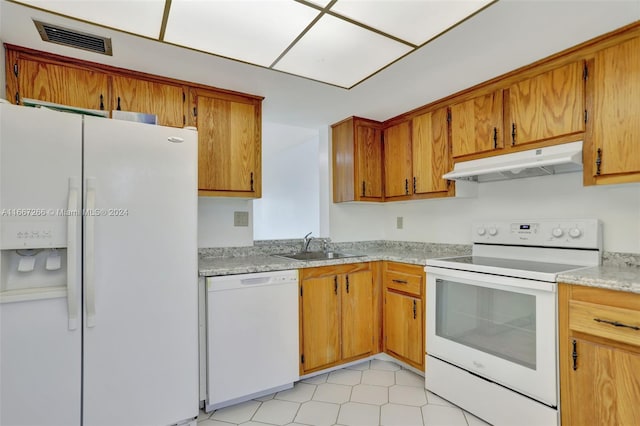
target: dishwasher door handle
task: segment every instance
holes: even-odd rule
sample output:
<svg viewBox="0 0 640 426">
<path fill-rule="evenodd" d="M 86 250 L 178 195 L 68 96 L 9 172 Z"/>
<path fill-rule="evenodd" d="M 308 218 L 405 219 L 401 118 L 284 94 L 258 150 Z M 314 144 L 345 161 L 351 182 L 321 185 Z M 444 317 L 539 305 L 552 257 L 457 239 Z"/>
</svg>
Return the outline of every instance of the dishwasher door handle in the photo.
<svg viewBox="0 0 640 426">
<path fill-rule="evenodd" d="M 267 284 L 271 282 L 271 277 L 257 277 L 255 278 L 251 278 L 241 279 L 240 284 L 243 285 L 254 285 Z"/>
</svg>

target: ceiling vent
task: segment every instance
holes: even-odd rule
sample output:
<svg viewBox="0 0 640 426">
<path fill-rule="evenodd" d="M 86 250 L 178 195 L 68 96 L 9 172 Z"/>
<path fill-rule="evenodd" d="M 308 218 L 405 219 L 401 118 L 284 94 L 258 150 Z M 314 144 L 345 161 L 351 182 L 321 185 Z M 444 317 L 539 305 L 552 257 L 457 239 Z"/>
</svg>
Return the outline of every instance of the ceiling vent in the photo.
<svg viewBox="0 0 640 426">
<path fill-rule="evenodd" d="M 51 24 L 49 24 L 34 20 L 37 29 L 43 41 L 50 42 L 106 55 L 112 56 L 112 50 L 111 39 L 105 37 L 97 36 L 66 28 Z"/>
</svg>

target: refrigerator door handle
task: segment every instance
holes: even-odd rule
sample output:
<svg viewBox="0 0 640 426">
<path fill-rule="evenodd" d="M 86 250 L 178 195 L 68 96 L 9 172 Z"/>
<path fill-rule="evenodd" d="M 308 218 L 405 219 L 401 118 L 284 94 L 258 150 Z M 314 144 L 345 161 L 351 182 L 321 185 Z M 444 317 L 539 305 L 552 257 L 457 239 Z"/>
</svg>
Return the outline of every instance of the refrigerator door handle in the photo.
<svg viewBox="0 0 640 426">
<path fill-rule="evenodd" d="M 76 273 L 78 256 L 76 244 L 77 240 L 78 198 L 80 186 L 80 180 L 77 176 L 69 177 L 69 185 L 67 227 L 67 294 L 68 316 L 68 329 L 73 330 L 77 329 L 78 313 L 78 286 Z"/>
<path fill-rule="evenodd" d="M 87 177 L 86 180 L 85 229 L 84 262 L 84 286 L 85 298 L 86 320 L 86 326 L 90 328 L 96 326 L 96 313 L 95 290 L 94 274 L 95 260 L 94 252 L 95 244 L 95 209 L 96 181 L 96 177 Z"/>
</svg>

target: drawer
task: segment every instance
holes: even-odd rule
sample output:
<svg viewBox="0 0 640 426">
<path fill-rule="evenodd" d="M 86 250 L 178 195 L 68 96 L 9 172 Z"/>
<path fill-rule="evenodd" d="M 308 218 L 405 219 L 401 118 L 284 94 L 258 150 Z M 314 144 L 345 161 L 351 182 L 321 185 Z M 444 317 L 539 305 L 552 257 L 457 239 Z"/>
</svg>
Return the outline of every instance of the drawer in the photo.
<svg viewBox="0 0 640 426">
<path fill-rule="evenodd" d="M 423 280 L 421 276 L 394 271 L 386 271 L 385 276 L 384 283 L 387 289 L 391 289 L 399 291 L 418 296 L 418 297 L 422 294 Z"/>
<path fill-rule="evenodd" d="M 573 300 L 569 301 L 569 328 L 574 331 L 580 332 L 596 336 L 631 345 L 640 346 L 640 312 L 634 310 Z"/>
</svg>

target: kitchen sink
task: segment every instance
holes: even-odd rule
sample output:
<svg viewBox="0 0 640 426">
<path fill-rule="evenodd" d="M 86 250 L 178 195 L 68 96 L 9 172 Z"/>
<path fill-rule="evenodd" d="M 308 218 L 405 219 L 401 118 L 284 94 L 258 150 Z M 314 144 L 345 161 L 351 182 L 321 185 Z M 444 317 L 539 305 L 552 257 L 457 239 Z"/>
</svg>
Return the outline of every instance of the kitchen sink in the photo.
<svg viewBox="0 0 640 426">
<path fill-rule="evenodd" d="M 362 257 L 366 255 L 348 253 L 334 252 L 312 251 L 307 252 L 289 253 L 275 254 L 273 256 L 302 261 L 323 260 L 338 259 L 343 258 L 358 257 Z"/>
</svg>

